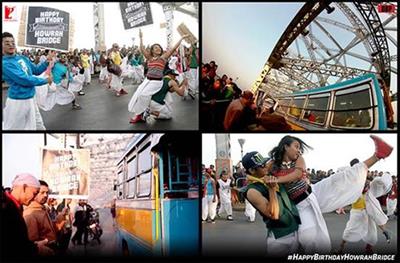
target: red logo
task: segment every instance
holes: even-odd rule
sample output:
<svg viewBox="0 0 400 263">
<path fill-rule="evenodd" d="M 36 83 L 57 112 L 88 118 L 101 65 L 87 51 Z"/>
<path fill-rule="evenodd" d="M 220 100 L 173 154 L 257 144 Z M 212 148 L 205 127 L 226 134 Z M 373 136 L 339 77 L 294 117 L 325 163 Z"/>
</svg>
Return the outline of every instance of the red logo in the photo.
<svg viewBox="0 0 400 263">
<path fill-rule="evenodd" d="M 397 6 L 395 4 L 381 3 L 377 5 L 378 9 L 377 7 L 379 13 L 386 13 L 393 14 L 397 14 Z"/>
<path fill-rule="evenodd" d="M 15 20 L 14 16 L 15 12 L 14 12 L 16 8 L 15 6 L 9 7 L 11 6 L 5 6 L 5 11 L 4 9 L 5 18 L 3 19 L 8 20 Z"/>
</svg>

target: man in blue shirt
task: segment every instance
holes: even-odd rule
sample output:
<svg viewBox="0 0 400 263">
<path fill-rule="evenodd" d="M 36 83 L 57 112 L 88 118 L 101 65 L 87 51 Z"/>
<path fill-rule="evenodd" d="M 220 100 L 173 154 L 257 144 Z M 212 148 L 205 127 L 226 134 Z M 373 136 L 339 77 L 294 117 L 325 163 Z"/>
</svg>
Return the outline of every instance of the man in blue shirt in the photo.
<svg viewBox="0 0 400 263">
<path fill-rule="evenodd" d="M 44 78 L 40 78 L 33 75 L 39 75 L 47 69 L 48 63 L 53 57 L 55 53 L 50 51 L 47 60 L 47 61 L 38 65 L 33 64 L 27 57 L 21 56 L 16 54 L 15 41 L 13 35 L 5 31 L 2 35 L 2 48 L 3 52 L 2 63 L 2 80 L 7 82 L 9 86 L 7 99 L 4 111 L 4 121 L 3 126 L 4 130 L 31 130 L 44 129 L 43 122 L 37 105 L 34 98 L 35 94 L 35 86 L 43 85 L 52 82 L 52 77 Z"/>
</svg>

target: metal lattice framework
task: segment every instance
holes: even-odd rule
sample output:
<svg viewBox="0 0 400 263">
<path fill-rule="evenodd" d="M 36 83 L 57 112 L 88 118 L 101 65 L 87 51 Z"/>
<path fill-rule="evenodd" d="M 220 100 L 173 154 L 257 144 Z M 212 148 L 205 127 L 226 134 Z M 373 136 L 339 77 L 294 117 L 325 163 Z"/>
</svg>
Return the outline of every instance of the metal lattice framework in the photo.
<svg viewBox="0 0 400 263">
<path fill-rule="evenodd" d="M 315 88 L 336 83 L 368 73 L 375 73 L 383 78 L 387 86 L 389 86 L 391 73 L 397 74 L 396 64 L 397 60 L 397 38 L 385 32 L 390 31 L 398 32 L 396 27 L 389 24 L 396 18 L 396 14 L 387 15 L 386 19 L 382 21 L 376 10 L 376 4 L 367 1 L 350 3 L 323 1 L 312 2 L 304 4 L 282 35 L 272 52 L 262 72 L 253 87 L 253 92 L 260 88 L 271 95 L 277 95 Z M 394 46 L 391 57 L 389 50 L 389 43 Z M 323 12 L 325 8 L 329 12 Z"/>
</svg>

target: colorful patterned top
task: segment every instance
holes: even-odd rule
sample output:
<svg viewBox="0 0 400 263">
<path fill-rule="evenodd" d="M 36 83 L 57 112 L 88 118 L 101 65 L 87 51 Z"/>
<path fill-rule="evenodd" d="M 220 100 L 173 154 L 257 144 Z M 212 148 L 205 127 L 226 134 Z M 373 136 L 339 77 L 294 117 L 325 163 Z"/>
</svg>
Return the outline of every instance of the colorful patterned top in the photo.
<svg viewBox="0 0 400 263">
<path fill-rule="evenodd" d="M 306 176 L 307 174 L 304 168 L 302 172 L 302 176 L 299 180 L 287 183 L 284 184 L 289 196 L 291 200 L 295 199 L 307 190 L 309 186 L 306 180 Z M 295 167 L 295 162 L 287 163 L 283 162 L 279 168 L 272 171 L 272 175 L 277 177 L 284 176 L 285 176 L 295 171 L 295 169 L 300 169 Z"/>
<path fill-rule="evenodd" d="M 163 77 L 163 72 L 167 61 L 164 58 L 160 57 L 156 59 L 148 60 L 147 63 L 148 69 L 146 77 L 149 79 L 157 79 L 161 80 Z"/>
</svg>

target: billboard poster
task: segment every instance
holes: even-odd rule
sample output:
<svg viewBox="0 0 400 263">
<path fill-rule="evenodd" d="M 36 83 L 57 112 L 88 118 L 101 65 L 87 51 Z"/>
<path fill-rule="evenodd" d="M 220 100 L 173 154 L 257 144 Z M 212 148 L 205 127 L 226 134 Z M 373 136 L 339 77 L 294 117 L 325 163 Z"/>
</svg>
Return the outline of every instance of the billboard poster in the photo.
<svg viewBox="0 0 400 263">
<path fill-rule="evenodd" d="M 51 190 L 52 195 L 56 196 L 59 198 L 63 198 L 86 199 L 89 194 L 90 159 L 90 151 L 87 149 L 53 149 L 41 148 L 42 164 L 42 170 L 41 179 L 47 182 Z"/>
</svg>

